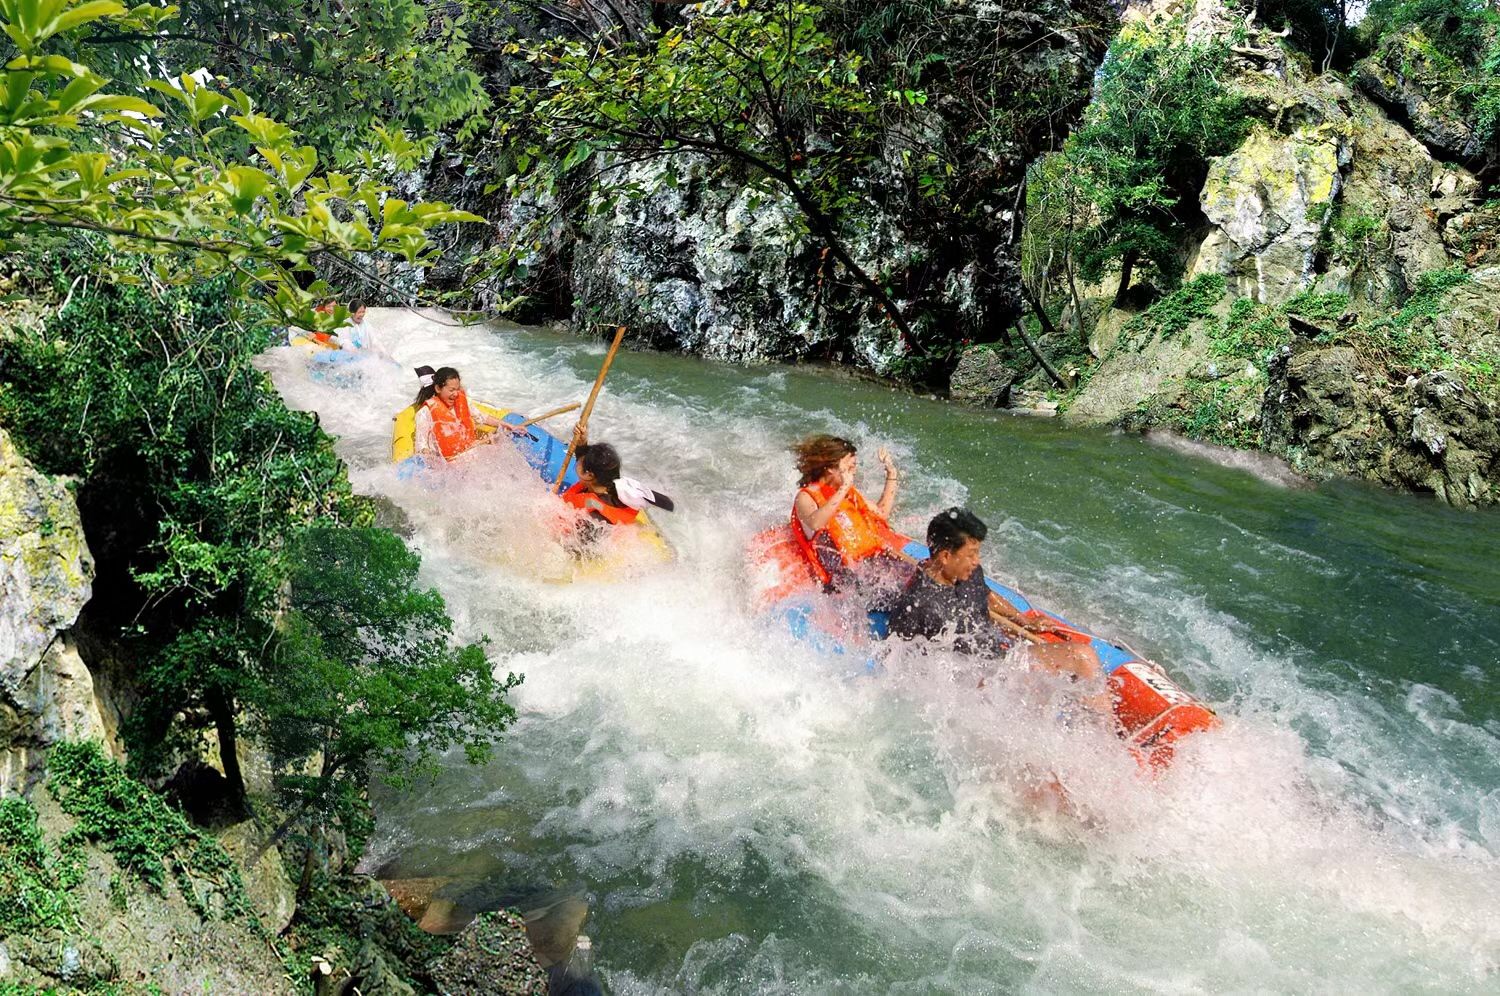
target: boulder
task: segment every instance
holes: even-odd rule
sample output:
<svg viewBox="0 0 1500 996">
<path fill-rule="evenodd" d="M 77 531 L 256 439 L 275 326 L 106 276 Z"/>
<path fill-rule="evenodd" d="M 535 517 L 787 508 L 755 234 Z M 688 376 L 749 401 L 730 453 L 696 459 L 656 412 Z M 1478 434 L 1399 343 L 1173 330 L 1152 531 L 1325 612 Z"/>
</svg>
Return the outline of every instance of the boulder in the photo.
<svg viewBox="0 0 1500 996">
<path fill-rule="evenodd" d="M 277 847 L 264 847 L 269 835 L 251 819 L 229 826 L 217 834 L 218 841 L 240 869 L 247 896 L 266 930 L 273 935 L 280 934 L 289 924 L 296 911 L 296 888 L 287 873 Z M 258 853 L 258 859 L 251 863 Z"/>
<path fill-rule="evenodd" d="M 1281 303 L 1312 284 L 1315 258 L 1326 222 L 1343 184 L 1342 170 L 1349 162 L 1351 143 L 1346 121 L 1332 121 L 1295 128 L 1287 135 L 1258 124 L 1238 149 L 1213 161 L 1200 194 L 1200 207 L 1214 227 L 1200 245 L 1187 274 L 1223 273 L 1236 296 L 1249 296 L 1262 303 Z"/>
<path fill-rule="evenodd" d="M 1018 376 L 1017 371 L 1007 365 L 993 349 L 985 346 L 974 346 L 965 350 L 950 377 L 949 394 L 953 400 L 988 408 L 1009 406 L 1011 390 Z"/>
<path fill-rule="evenodd" d="M 1391 385 L 1351 347 L 1301 344 L 1288 348 L 1272 365 L 1262 422 L 1268 449 L 1285 456 L 1298 468 L 1321 473 L 1340 472 L 1398 489 L 1427 492 L 1453 505 L 1474 506 L 1500 501 L 1500 412 L 1451 373 L 1438 371 L 1408 378 L 1405 383 Z"/>
</svg>

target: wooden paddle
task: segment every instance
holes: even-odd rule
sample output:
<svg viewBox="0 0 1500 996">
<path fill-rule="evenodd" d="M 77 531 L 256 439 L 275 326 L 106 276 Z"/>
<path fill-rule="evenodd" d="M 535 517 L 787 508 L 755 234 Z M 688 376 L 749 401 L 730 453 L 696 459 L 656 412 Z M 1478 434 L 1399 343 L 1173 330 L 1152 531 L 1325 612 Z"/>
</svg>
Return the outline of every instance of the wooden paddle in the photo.
<svg viewBox="0 0 1500 996">
<path fill-rule="evenodd" d="M 622 325 L 617 328 L 615 336 L 585 404 L 577 426 L 585 431 L 598 395 L 602 387 L 603 382 L 626 332 L 626 327 Z M 576 430 L 570 441 L 558 475 L 552 486 L 553 493 L 559 492 L 568 467 L 576 448 L 577 434 Z"/>
<path fill-rule="evenodd" d="M 516 424 L 516 429 L 523 429 L 541 421 L 575 410 L 581 407 L 580 403 L 575 402 L 554 409 Z"/>
</svg>

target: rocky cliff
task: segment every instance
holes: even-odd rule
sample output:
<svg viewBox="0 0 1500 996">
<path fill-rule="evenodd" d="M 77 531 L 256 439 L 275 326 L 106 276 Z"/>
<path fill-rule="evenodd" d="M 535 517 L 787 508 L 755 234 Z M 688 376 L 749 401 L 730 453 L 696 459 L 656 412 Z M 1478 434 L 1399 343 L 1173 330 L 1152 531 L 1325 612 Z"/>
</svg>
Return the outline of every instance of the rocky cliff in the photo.
<svg viewBox="0 0 1500 996">
<path fill-rule="evenodd" d="M 1196 201 L 1202 219 L 1182 247 L 1181 289 L 1117 303 L 1102 284 L 1085 303 L 1089 349 L 1098 360 L 1084 371 L 1086 382 L 1065 405 L 1074 421 L 1169 427 L 1200 439 L 1269 451 L 1314 474 L 1343 473 L 1467 506 L 1500 501 L 1500 385 L 1500 255 L 1496 212 L 1480 179 L 1465 166 L 1480 152 L 1473 128 L 1415 62 L 1395 52 L 1410 36 L 1387 38 L 1350 73 L 1322 72 L 1282 36 L 1224 0 L 1170 1 L 1130 11 L 1132 29 L 1169 35 L 1184 45 L 1208 39 L 1232 41 L 1230 82 L 1253 120 L 1239 147 L 1210 161 Z"/>
<path fill-rule="evenodd" d="M 574 196 L 569 208 L 482 192 L 483 178 L 503 179 L 508 166 L 484 143 L 451 146 L 426 176 L 429 192 L 485 213 L 497 225 L 471 249 L 507 239 L 525 219 L 558 213 L 527 259 L 527 300 L 513 314 L 525 320 L 626 323 L 634 335 L 660 346 L 729 360 L 826 359 L 886 372 L 946 375 L 954 345 L 1020 315 L 1018 209 L 1025 170 L 1038 153 L 1058 142 L 1087 100 L 1092 74 L 1117 23 L 1108 0 L 1052 0 L 1022 5 L 980 0 L 942 2 L 846 0 L 821 7 L 822 26 L 844 51 L 859 54 L 870 82 L 898 75 L 920 90 L 921 108 L 889 117 L 878 165 L 858 178 L 857 205 L 842 213 L 843 236 L 859 266 L 878 276 L 916 327 L 920 343 L 909 349 L 817 237 L 788 197 L 768 193 L 739 169 L 688 153 L 612 171 L 611 187 L 650 191 L 647 196 L 614 199 L 607 211 L 589 212 L 587 196 Z M 909 163 L 917 146 L 973 192 L 946 206 L 916 191 L 919 179 Z M 484 67 L 492 91 L 510 85 L 523 70 L 499 57 Z M 431 275 L 432 287 L 456 287 L 463 274 L 451 268 Z M 506 23 L 509 31 L 546 33 L 545 25 Z M 474 303 L 493 307 L 504 295 L 481 291 Z M 812 145 L 837 143 L 838 134 L 808 134 Z M 703 4 L 682 16 L 712 17 L 714 4 Z"/>
</svg>

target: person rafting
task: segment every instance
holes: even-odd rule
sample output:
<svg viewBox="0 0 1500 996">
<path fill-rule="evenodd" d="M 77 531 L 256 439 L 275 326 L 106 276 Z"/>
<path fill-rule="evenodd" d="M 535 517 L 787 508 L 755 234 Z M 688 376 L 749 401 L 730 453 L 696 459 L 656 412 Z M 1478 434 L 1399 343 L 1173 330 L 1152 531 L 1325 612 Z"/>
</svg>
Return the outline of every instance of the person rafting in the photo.
<svg viewBox="0 0 1500 996">
<path fill-rule="evenodd" d="M 339 349 L 357 350 L 385 355 L 366 319 L 368 306 L 361 300 L 354 300 L 348 307 L 348 317 L 346 324 L 332 333 L 332 341 Z"/>
<path fill-rule="evenodd" d="M 884 486 L 878 502 L 872 507 L 855 485 L 857 460 L 855 444 L 841 437 L 821 434 L 803 439 L 792 447 L 800 477 L 791 517 L 791 532 L 803 557 L 826 591 L 860 590 L 874 611 L 888 607 L 889 597 L 909 579 L 915 561 L 902 551 L 903 540 L 890 529 L 887 521 L 894 506 L 900 475 L 889 453 L 883 448 L 876 453 L 885 471 Z"/>
<path fill-rule="evenodd" d="M 477 444 L 494 438 L 477 432 L 477 425 L 486 425 L 513 432 L 525 432 L 470 406 L 458 370 L 445 366 L 434 371 L 429 365 L 416 368 L 420 389 L 411 407 L 416 409 L 414 450 L 417 455 L 430 462 L 454 460 Z"/>
<path fill-rule="evenodd" d="M 565 503 L 588 514 L 588 520 L 619 526 L 637 524 L 644 520 L 641 511 L 650 505 L 671 512 L 675 506 L 671 498 L 621 475 L 621 459 L 614 447 L 606 443 L 589 444 L 585 427 L 580 424 L 574 431 L 577 481 L 560 495 Z"/>
<path fill-rule="evenodd" d="M 953 651 L 970 656 L 1001 657 L 1028 640 L 1026 652 L 1039 669 L 1061 674 L 1095 687 L 1097 693 L 1085 701 L 1100 712 L 1108 709 L 1108 698 L 1102 694 L 1102 671 L 1098 657 L 1087 644 L 1037 642 L 1043 633 L 1066 640 L 1068 631 L 1045 617 L 1026 615 L 988 586 L 980 559 L 981 545 L 988 532 L 986 524 L 966 508 L 952 507 L 937 514 L 928 525 L 925 539 L 930 552 L 892 606 L 889 619 L 890 634 L 900 639 L 929 641 L 951 637 Z"/>
</svg>

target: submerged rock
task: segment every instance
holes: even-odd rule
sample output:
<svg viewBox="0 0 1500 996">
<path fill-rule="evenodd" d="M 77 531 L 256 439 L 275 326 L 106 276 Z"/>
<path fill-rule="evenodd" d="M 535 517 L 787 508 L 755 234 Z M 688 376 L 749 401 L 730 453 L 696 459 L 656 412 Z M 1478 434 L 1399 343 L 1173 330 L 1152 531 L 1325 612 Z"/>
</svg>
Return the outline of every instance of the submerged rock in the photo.
<svg viewBox="0 0 1500 996">
<path fill-rule="evenodd" d="M 430 974 L 444 996 L 544 996 L 548 991 L 548 977 L 536 960 L 526 933 L 524 922 L 518 913 L 508 910 L 480 914 L 459 936 L 452 949 L 433 964 Z"/>
</svg>

